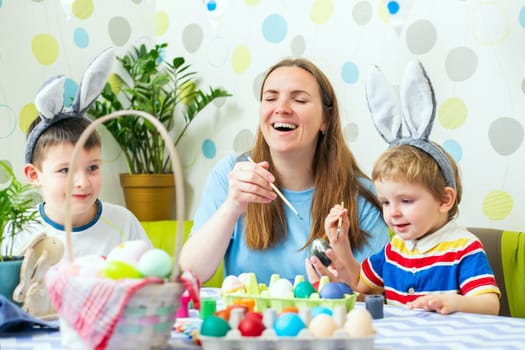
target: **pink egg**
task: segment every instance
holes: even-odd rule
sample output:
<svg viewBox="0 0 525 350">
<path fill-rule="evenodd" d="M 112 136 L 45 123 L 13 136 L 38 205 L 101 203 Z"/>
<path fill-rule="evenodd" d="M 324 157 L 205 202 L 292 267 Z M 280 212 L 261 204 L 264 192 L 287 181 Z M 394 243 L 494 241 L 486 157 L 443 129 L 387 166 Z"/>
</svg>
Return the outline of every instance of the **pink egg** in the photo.
<svg viewBox="0 0 525 350">
<path fill-rule="evenodd" d="M 221 289 L 221 292 L 226 293 L 232 293 L 240 290 L 243 288 L 243 284 L 239 279 L 237 276 L 232 275 L 228 275 L 223 281 Z"/>
<path fill-rule="evenodd" d="M 107 256 L 107 260 L 110 261 L 116 260 L 125 262 L 131 265 L 136 266 L 142 255 L 151 248 L 149 244 L 142 240 L 134 240 L 130 241 L 126 241 L 119 244 L 114 248 L 111 251 Z"/>
<path fill-rule="evenodd" d="M 106 264 L 106 260 L 102 257 L 97 255 L 87 255 L 76 258 L 73 264 L 73 275 L 85 277 L 85 278 L 98 277 L 102 276 L 102 271 Z"/>
<path fill-rule="evenodd" d="M 330 316 L 326 314 L 319 314 L 312 319 L 310 323 L 308 328 L 314 337 L 331 337 L 337 328 L 337 325 L 334 319 Z"/>
</svg>

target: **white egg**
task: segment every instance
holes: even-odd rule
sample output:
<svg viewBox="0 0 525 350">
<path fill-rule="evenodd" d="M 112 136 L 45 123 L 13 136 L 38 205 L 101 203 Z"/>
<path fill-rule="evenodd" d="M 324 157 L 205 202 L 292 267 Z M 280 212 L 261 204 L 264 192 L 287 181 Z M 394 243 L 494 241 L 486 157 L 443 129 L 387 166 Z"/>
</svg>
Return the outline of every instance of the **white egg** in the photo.
<svg viewBox="0 0 525 350">
<path fill-rule="evenodd" d="M 221 292 L 226 293 L 232 293 L 240 290 L 243 288 L 243 284 L 236 275 L 229 275 L 227 276 L 226 276 L 222 283 Z"/>
<path fill-rule="evenodd" d="M 370 312 L 364 308 L 354 308 L 347 314 L 346 321 L 344 327 L 345 330 L 350 337 L 363 337 L 370 336 L 374 334 L 372 319 Z"/>
<path fill-rule="evenodd" d="M 319 314 L 312 319 L 309 324 L 308 328 L 314 337 L 331 337 L 337 328 L 337 325 L 334 319 L 330 315 L 326 314 Z"/>
<path fill-rule="evenodd" d="M 282 297 L 280 298 L 293 296 L 293 286 L 291 282 L 287 279 L 282 278 L 271 284 L 270 289 L 270 295 L 273 297 Z"/>
<path fill-rule="evenodd" d="M 138 270 L 143 276 L 148 277 L 158 277 L 165 278 L 169 276 L 171 272 L 172 268 L 172 259 L 170 255 L 163 250 L 154 248 L 147 251 L 141 256 L 138 265 Z"/>
</svg>

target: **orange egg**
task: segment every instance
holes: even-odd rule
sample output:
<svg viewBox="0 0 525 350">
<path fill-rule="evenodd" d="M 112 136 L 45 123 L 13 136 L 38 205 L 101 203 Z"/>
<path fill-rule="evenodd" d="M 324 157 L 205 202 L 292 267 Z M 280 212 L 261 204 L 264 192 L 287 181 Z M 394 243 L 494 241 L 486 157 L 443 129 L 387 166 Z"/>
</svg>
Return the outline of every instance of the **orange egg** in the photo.
<svg viewBox="0 0 525 350">
<path fill-rule="evenodd" d="M 229 321 L 230 315 L 230 310 L 228 309 L 223 309 L 215 312 L 215 316 L 217 316 L 227 321 Z"/>
<path fill-rule="evenodd" d="M 289 307 L 284 307 L 279 314 L 280 315 L 284 314 L 285 313 L 293 313 L 298 314 L 299 312 L 298 308 L 294 306 L 287 306 Z"/>
<path fill-rule="evenodd" d="M 232 301 L 232 304 L 237 305 L 242 305 L 247 307 L 249 311 L 253 311 L 255 307 L 255 299 L 251 298 L 237 298 Z"/>
</svg>

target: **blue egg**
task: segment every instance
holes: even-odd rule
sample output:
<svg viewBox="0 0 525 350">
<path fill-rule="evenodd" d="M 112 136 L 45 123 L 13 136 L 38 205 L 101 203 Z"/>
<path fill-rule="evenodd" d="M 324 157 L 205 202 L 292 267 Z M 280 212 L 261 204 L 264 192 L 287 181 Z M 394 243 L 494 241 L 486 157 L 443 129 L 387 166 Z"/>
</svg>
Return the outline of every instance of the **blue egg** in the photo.
<svg viewBox="0 0 525 350">
<path fill-rule="evenodd" d="M 293 313 L 285 313 L 279 317 L 275 322 L 273 327 L 277 335 L 281 337 L 293 337 L 297 336 L 300 331 L 306 327 L 305 323 L 303 321 L 297 314 Z"/>
<path fill-rule="evenodd" d="M 319 294 L 321 298 L 328 299 L 340 299 L 344 297 L 344 294 L 341 288 L 340 283 L 336 282 L 330 282 L 325 285 L 321 289 Z"/>
<path fill-rule="evenodd" d="M 346 294 L 352 294 L 353 292 L 349 285 L 343 282 L 337 282 L 338 285 L 343 295 Z"/>
<path fill-rule="evenodd" d="M 311 315 L 312 319 L 316 316 L 321 314 L 325 314 L 331 316 L 332 316 L 333 313 L 331 309 L 327 307 L 323 306 L 317 306 L 311 309 Z"/>
</svg>

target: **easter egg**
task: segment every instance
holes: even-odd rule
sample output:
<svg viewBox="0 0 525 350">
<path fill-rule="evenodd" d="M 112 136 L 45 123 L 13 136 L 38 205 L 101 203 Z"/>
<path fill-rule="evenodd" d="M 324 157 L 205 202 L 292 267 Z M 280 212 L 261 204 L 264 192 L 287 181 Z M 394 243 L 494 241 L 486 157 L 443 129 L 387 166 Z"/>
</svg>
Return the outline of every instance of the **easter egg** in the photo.
<svg viewBox="0 0 525 350">
<path fill-rule="evenodd" d="M 126 241 L 119 244 L 114 248 L 109 253 L 106 258 L 107 261 L 117 260 L 126 262 L 132 265 L 136 265 L 143 254 L 150 249 L 150 245 L 146 241 L 140 240 L 134 240 L 130 241 Z"/>
<path fill-rule="evenodd" d="M 312 242 L 310 250 L 310 255 L 318 257 L 322 264 L 327 267 L 331 265 L 331 261 L 326 254 L 326 252 L 330 247 L 331 249 L 329 242 L 323 239 L 316 239 Z"/>
<path fill-rule="evenodd" d="M 72 267 L 72 274 L 76 276 L 87 277 L 85 278 L 94 277 L 99 277 L 103 276 L 103 270 L 106 265 L 106 261 L 103 257 L 96 255 L 87 255 L 76 258 Z"/>
<path fill-rule="evenodd" d="M 293 286 L 291 282 L 287 279 L 282 278 L 273 283 L 270 287 L 270 295 L 273 297 L 284 298 L 286 297 L 293 296 Z"/>
<path fill-rule="evenodd" d="M 249 313 L 239 322 L 238 329 L 243 336 L 250 337 L 256 337 L 261 335 L 265 329 L 262 318 L 262 314 L 253 312 Z"/>
<path fill-rule="evenodd" d="M 223 309 L 215 312 L 215 316 L 217 316 L 225 320 L 225 321 L 229 321 L 230 315 L 230 309 Z"/>
<path fill-rule="evenodd" d="M 297 298 L 310 298 L 310 295 L 316 292 L 316 291 L 313 285 L 307 281 L 303 281 L 299 283 L 298 283 L 294 289 L 294 296 Z"/>
<path fill-rule="evenodd" d="M 344 325 L 344 329 L 350 337 L 362 337 L 369 336 L 374 334 L 372 319 L 370 312 L 364 308 L 353 308 L 347 315 L 346 320 Z"/>
<path fill-rule="evenodd" d="M 219 337 L 224 337 L 231 328 L 227 321 L 217 316 L 212 315 L 205 318 L 201 325 L 200 334 L 204 336 Z"/>
<path fill-rule="evenodd" d="M 170 255 L 163 250 L 154 248 L 156 249 L 151 249 L 142 254 L 138 263 L 138 270 L 146 277 L 158 277 L 163 278 L 168 277 L 171 272 L 172 268 L 172 259 Z"/>
<path fill-rule="evenodd" d="M 140 272 L 133 266 L 127 263 L 122 261 L 115 260 L 113 261 L 109 261 L 102 270 L 103 276 L 113 279 L 132 278 L 141 278 L 142 276 Z"/>
<path fill-rule="evenodd" d="M 330 337 L 334 333 L 337 328 L 337 325 L 334 319 L 330 316 L 326 314 L 319 314 L 311 320 L 308 328 L 314 337 Z"/>
<path fill-rule="evenodd" d="M 282 308 L 279 314 L 290 313 L 294 313 L 299 314 L 299 309 L 295 306 L 289 306 Z"/>
<path fill-rule="evenodd" d="M 298 314 L 292 313 L 286 313 L 278 317 L 273 326 L 277 336 L 286 337 L 295 337 L 300 331 L 306 327 L 305 324 Z"/>
<path fill-rule="evenodd" d="M 340 299 L 344 297 L 344 293 L 341 287 L 340 283 L 334 282 L 329 282 L 322 287 L 319 294 L 321 298 L 328 299 Z"/>
<path fill-rule="evenodd" d="M 250 277 L 251 274 L 246 272 L 244 273 L 239 274 L 238 278 L 240 282 L 241 282 L 243 286 L 245 286 L 249 283 Z"/>
<path fill-rule="evenodd" d="M 221 290 L 222 293 L 232 293 L 238 291 L 243 288 L 243 284 L 239 279 L 237 276 L 231 275 L 227 275 L 224 279 L 222 283 Z"/>
<path fill-rule="evenodd" d="M 313 307 L 311 310 L 311 316 L 312 318 L 315 317 L 320 314 L 325 314 L 331 316 L 332 316 L 333 312 L 330 308 L 324 306 L 318 305 L 320 306 Z"/>
<path fill-rule="evenodd" d="M 336 282 L 338 285 L 343 295 L 346 294 L 352 294 L 353 292 L 349 285 L 345 283 L 341 282 Z"/>
</svg>

